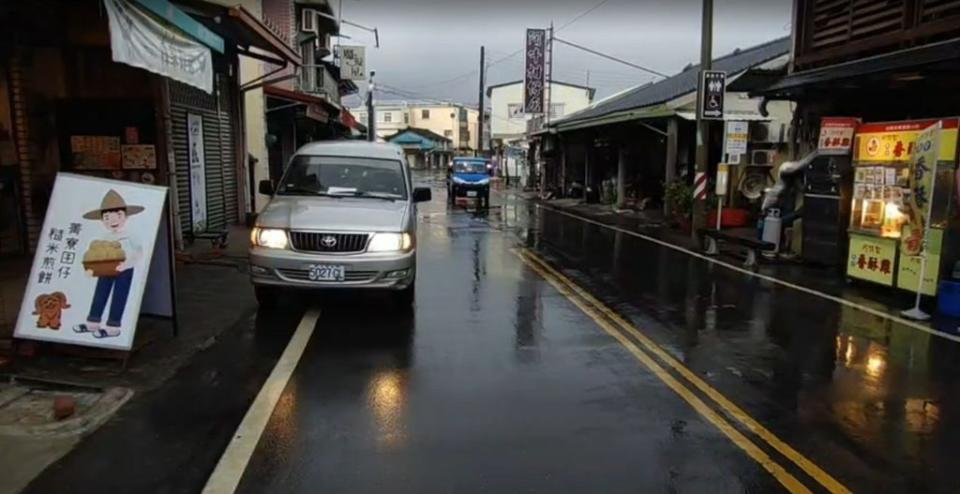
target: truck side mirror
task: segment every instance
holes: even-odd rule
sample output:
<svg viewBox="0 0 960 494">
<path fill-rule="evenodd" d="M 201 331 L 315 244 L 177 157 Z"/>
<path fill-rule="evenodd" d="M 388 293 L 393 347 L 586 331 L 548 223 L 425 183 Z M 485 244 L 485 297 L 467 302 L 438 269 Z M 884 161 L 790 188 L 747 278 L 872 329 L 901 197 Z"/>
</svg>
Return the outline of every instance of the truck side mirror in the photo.
<svg viewBox="0 0 960 494">
<path fill-rule="evenodd" d="M 273 183 L 269 180 L 261 180 L 259 183 L 258 190 L 260 194 L 267 195 L 274 195 L 274 190 Z"/>
<path fill-rule="evenodd" d="M 416 187 L 413 192 L 413 202 L 426 202 L 432 200 L 432 190 L 428 187 Z"/>
</svg>

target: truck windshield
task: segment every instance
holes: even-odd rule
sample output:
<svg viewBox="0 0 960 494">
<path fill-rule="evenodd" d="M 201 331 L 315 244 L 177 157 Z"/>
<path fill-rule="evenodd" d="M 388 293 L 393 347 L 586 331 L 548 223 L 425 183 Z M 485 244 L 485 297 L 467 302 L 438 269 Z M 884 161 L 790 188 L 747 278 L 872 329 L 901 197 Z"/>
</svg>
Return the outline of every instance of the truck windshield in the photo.
<svg viewBox="0 0 960 494">
<path fill-rule="evenodd" d="M 474 160 L 466 161 L 460 161 L 454 160 L 454 169 L 455 173 L 472 173 L 470 174 L 486 173 L 487 169 L 486 162 L 482 161 L 472 161 Z"/>
<path fill-rule="evenodd" d="M 406 199 L 407 195 L 401 162 L 397 160 L 388 160 L 368 158 L 324 156 L 296 156 L 284 174 L 277 192 L 280 195 L 309 195 L 366 197 L 396 199 Z"/>
</svg>

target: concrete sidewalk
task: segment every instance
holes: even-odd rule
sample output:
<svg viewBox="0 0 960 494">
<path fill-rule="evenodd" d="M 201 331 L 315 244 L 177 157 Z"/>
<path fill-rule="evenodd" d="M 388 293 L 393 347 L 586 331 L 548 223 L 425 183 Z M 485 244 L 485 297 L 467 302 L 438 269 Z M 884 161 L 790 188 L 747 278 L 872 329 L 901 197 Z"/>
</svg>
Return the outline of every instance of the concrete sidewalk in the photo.
<svg viewBox="0 0 960 494">
<path fill-rule="evenodd" d="M 0 477 L 0 493 L 18 492 L 49 465 L 62 457 L 108 420 L 130 399 L 149 394 L 166 382 L 198 354 L 214 346 L 225 330 L 255 316 L 257 307 L 246 273 L 246 252 L 249 232 L 243 227 L 231 231 L 229 244 L 222 250 L 207 242 L 197 242 L 186 251 L 177 253 L 176 281 L 179 334 L 174 337 L 172 320 L 141 316 L 129 365 L 124 371 L 121 360 L 98 358 L 95 352 L 31 342 L 22 343 L 14 360 L 0 359 L 0 373 L 10 375 L 0 385 L 0 460 L 9 467 L 5 475 Z M 8 271 L 0 284 L 4 314 L 10 319 L 0 340 L 11 336 L 29 264 L 28 260 L 21 263 L 20 278 Z M 58 397 L 69 397 L 77 404 L 74 413 L 63 421 L 53 418 L 53 400 Z"/>
</svg>

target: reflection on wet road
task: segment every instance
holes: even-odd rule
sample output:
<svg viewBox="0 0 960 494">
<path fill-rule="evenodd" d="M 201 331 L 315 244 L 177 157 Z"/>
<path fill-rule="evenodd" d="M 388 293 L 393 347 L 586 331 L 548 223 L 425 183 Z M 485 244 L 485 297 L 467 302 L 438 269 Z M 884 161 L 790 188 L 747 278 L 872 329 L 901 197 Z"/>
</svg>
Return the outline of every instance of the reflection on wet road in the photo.
<svg viewBox="0 0 960 494">
<path fill-rule="evenodd" d="M 434 188 L 435 201 L 421 207 L 417 306 L 407 313 L 390 310 L 377 298 L 319 300 L 320 320 L 267 425 L 238 487 L 241 492 L 646 492 L 867 491 L 935 491 L 956 489 L 952 456 L 956 344 L 826 300 L 714 266 L 674 250 L 538 208 L 508 196 L 495 197 L 489 212 L 446 206 L 441 187 Z"/>
<path fill-rule="evenodd" d="M 957 415 L 955 398 L 960 346 L 955 343 L 875 315 L 761 279 L 750 277 L 638 238 L 538 208 L 533 214 L 528 243 L 636 326 L 783 439 L 855 491 L 955 491 L 960 485 L 951 474 L 957 467 L 954 455 L 946 454 L 958 435 L 950 418 Z"/>
</svg>

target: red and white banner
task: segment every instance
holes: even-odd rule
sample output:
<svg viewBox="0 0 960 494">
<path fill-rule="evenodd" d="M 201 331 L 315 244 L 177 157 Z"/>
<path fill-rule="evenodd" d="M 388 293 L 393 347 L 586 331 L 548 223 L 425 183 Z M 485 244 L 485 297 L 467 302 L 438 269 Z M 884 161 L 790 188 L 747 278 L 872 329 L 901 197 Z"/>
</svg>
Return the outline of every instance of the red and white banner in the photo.
<svg viewBox="0 0 960 494">
<path fill-rule="evenodd" d="M 694 191 L 693 196 L 694 200 L 705 200 L 707 193 L 707 177 L 706 173 L 701 172 L 697 172 L 695 176 L 694 185 Z"/>
<path fill-rule="evenodd" d="M 821 154 L 834 155 L 849 155 L 852 151 L 854 131 L 861 121 L 857 118 L 843 117 L 824 117 L 821 121 L 820 133 L 818 143 L 818 149 Z"/>
</svg>

